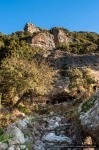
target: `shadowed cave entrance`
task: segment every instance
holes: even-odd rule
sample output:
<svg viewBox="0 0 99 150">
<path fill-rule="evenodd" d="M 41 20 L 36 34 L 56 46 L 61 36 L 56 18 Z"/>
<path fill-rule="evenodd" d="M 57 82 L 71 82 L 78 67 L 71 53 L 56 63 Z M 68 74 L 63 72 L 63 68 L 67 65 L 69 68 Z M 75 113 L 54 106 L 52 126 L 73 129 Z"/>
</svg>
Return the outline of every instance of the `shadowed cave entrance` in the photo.
<svg viewBox="0 0 99 150">
<path fill-rule="evenodd" d="M 50 98 L 50 101 L 45 102 L 48 104 L 56 104 L 60 103 L 73 101 L 75 98 L 75 97 L 65 93 L 58 93 L 58 94 L 53 96 L 53 97 Z"/>
</svg>

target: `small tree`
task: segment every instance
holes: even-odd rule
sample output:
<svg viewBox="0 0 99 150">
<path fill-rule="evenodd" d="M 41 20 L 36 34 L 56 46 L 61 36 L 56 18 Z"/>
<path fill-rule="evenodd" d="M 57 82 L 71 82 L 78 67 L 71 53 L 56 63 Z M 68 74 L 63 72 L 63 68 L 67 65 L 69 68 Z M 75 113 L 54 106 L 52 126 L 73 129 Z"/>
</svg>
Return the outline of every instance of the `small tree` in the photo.
<svg viewBox="0 0 99 150">
<path fill-rule="evenodd" d="M 14 97 L 17 96 L 20 98 L 22 95 L 30 90 L 32 90 L 35 94 L 39 94 L 42 95 L 47 94 L 51 91 L 52 87 L 53 79 L 55 73 L 53 69 L 45 62 L 44 61 L 39 64 L 36 61 L 32 60 L 30 61 L 26 59 L 23 59 L 11 56 L 10 58 L 7 58 L 3 61 L 2 62 L 0 73 L 1 81 L 0 91 L 2 94 L 3 99 L 4 99 L 9 102 L 13 103 Z"/>
</svg>

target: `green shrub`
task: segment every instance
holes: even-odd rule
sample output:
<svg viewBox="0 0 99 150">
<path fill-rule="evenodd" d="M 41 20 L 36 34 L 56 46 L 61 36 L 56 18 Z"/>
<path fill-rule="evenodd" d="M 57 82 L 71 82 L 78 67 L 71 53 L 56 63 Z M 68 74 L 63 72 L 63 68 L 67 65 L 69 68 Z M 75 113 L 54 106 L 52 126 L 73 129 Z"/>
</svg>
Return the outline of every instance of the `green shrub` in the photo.
<svg viewBox="0 0 99 150">
<path fill-rule="evenodd" d="M 70 52 L 69 47 L 67 43 L 60 43 L 59 47 L 58 48 L 64 51 L 69 52 Z"/>
<path fill-rule="evenodd" d="M 93 86 L 96 82 L 94 77 L 91 72 L 91 69 L 89 68 L 79 69 L 81 68 L 72 68 L 68 70 L 67 75 L 70 79 L 69 89 L 71 92 L 72 95 L 73 93 L 77 94 L 78 89 L 80 92 L 81 93 L 85 92 L 86 90 L 88 95 L 89 94 L 93 92 L 93 88 L 92 84 Z"/>
<path fill-rule="evenodd" d="M 21 56 L 21 58 L 30 59 L 37 53 L 39 53 L 43 51 L 41 48 L 33 47 L 28 44 L 27 41 L 28 36 L 24 34 L 18 34 L 17 33 L 7 36 L 2 36 L 1 38 L 1 42 L 0 40 L 1 44 L 0 53 L 0 58 L 1 60 L 8 56 L 14 55 L 20 58 Z"/>
<path fill-rule="evenodd" d="M 66 43 L 60 43 L 59 49 L 60 47 L 60 49 L 65 51 L 68 52 L 78 54 L 83 54 L 93 52 L 99 52 L 99 43 L 98 45 L 99 41 L 99 35 L 95 33 L 89 32 L 69 32 L 69 37 L 73 39 L 73 41 Z"/>
<path fill-rule="evenodd" d="M 97 95 L 93 95 L 93 96 L 84 102 L 83 103 L 81 109 L 82 110 L 79 112 L 83 113 L 81 112 L 85 113 L 94 106 L 94 104 L 97 99 Z"/>
<path fill-rule="evenodd" d="M 32 60 L 22 59 L 24 58 L 19 58 L 11 56 L 12 57 L 7 58 L 4 60 L 2 62 L 0 73 L 0 93 L 2 93 L 2 100 L 9 103 L 11 102 L 12 103 L 14 99 L 15 96 L 20 97 L 26 92 L 28 92 L 28 90 L 33 90 L 35 94 L 39 94 L 41 95 L 49 93 L 52 88 L 53 79 L 54 73 L 53 69 L 50 67 L 49 66 L 46 62 L 42 62 L 39 64 L 36 62 Z"/>
</svg>

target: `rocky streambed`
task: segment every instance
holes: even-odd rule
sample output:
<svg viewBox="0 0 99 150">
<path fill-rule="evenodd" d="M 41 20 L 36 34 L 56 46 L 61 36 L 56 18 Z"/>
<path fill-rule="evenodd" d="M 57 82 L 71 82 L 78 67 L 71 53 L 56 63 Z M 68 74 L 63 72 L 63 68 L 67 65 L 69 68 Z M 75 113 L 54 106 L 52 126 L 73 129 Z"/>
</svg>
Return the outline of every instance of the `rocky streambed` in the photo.
<svg viewBox="0 0 99 150">
<path fill-rule="evenodd" d="M 9 126 L 5 132 L 5 135 L 9 135 L 9 137 L 7 143 L 0 143 L 0 146 L 2 150 L 4 149 L 13 150 L 29 149 L 34 150 L 57 150 L 66 149 L 67 146 L 71 144 L 74 144 L 74 139 L 73 141 L 74 135 L 71 135 L 71 124 L 67 122 L 65 116 L 54 115 L 52 111 L 51 114 L 47 116 L 48 115 L 37 116 L 28 118 L 28 117 L 13 124 Z"/>
<path fill-rule="evenodd" d="M 73 109 L 73 105 L 65 102 L 65 103 L 60 104 L 56 104 L 52 106 L 50 106 L 50 110 L 46 105 L 42 108 L 43 112 L 49 109 L 48 113 L 44 113 L 34 114 L 28 117 L 25 116 L 24 119 L 18 121 L 14 123 L 7 127 L 5 131 L 4 130 L 3 139 L 1 143 L 0 141 L 0 150 L 73 150 L 81 150 L 81 148 L 70 148 L 70 146 L 78 145 L 85 144 L 83 143 L 87 140 L 84 141 L 84 137 L 81 126 L 80 126 L 79 122 L 76 118 L 77 114 L 76 109 L 74 112 Z M 89 144 L 93 144 L 90 142 L 92 142 L 91 138 L 88 139 Z M 94 150 L 93 148 L 91 149 L 84 149 L 87 150 Z M 69 119 L 68 117 L 69 115 Z"/>
</svg>

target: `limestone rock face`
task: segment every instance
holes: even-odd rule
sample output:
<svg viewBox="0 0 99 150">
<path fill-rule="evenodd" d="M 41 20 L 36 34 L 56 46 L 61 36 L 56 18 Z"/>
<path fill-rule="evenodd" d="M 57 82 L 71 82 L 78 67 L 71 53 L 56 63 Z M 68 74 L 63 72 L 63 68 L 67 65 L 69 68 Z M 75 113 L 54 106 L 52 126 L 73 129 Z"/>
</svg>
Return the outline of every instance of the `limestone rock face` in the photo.
<svg viewBox="0 0 99 150">
<path fill-rule="evenodd" d="M 35 36 L 29 39 L 28 41 L 32 46 L 36 46 L 47 50 L 50 50 L 55 48 L 54 39 L 53 35 L 52 35 L 49 33 L 40 33 Z"/>
<path fill-rule="evenodd" d="M 61 29 L 55 28 L 54 27 L 51 31 L 54 36 L 54 39 L 56 46 L 59 46 L 59 44 L 63 43 L 67 43 L 71 40 L 68 38 L 68 32 L 67 34 Z"/>
<path fill-rule="evenodd" d="M 86 113 L 82 113 L 80 116 L 81 123 L 85 130 L 85 132 L 86 130 L 88 134 L 92 136 L 95 140 L 95 142 L 96 140 L 98 144 L 99 142 L 99 93 L 97 93 L 96 98 L 97 98 L 92 108 L 89 109 Z"/>
<path fill-rule="evenodd" d="M 32 33 L 41 31 L 38 29 L 40 28 L 35 27 L 35 25 L 31 23 L 26 23 L 25 28 L 24 26 L 24 31 L 27 32 Z"/>
<path fill-rule="evenodd" d="M 22 144 L 26 142 L 25 141 L 24 135 L 20 129 L 13 125 L 11 127 L 10 125 L 7 129 L 6 133 L 4 134 L 9 135 L 13 137 L 18 141 L 20 141 L 18 142 Z"/>
</svg>

